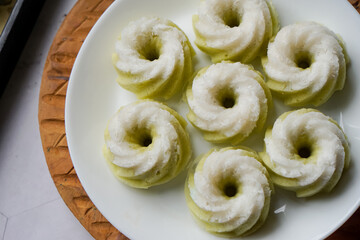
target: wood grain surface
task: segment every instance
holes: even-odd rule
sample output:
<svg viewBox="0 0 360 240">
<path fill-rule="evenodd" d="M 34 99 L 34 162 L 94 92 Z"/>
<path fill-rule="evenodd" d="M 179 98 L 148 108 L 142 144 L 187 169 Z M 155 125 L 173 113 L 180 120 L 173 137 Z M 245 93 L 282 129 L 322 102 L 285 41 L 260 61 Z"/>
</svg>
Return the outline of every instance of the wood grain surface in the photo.
<svg viewBox="0 0 360 240">
<path fill-rule="evenodd" d="M 43 73 L 39 98 L 39 110 L 38 114 L 41 138 L 45 156 L 50 173 L 59 192 L 64 201 L 73 214 L 95 239 L 123 240 L 128 238 L 121 233 L 106 220 L 89 199 L 78 178 L 74 169 L 69 153 L 66 138 L 64 119 L 64 113 L 66 93 L 69 78 L 72 67 L 78 52 L 88 33 L 97 20 L 113 0 L 79 0 L 67 16 L 58 31 L 54 39 L 48 54 L 44 68 Z M 347 239 L 351 240 L 360 239 L 360 209 L 358 209 L 354 215 L 339 229 L 327 239 L 334 240 Z M 348 0 L 355 8 L 360 13 L 360 0 Z"/>
</svg>

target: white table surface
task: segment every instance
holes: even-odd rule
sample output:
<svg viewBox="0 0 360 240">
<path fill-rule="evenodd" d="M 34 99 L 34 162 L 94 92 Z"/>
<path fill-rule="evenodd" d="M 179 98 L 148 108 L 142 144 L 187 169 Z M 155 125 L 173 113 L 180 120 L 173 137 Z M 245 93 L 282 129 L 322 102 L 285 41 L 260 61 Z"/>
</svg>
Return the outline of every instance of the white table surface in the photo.
<svg viewBox="0 0 360 240">
<path fill-rule="evenodd" d="M 38 123 L 38 101 L 41 79 L 46 57 L 54 37 L 66 15 L 75 4 L 76 0 L 47 0 L 6 89 L 0 100 L 0 233 L 0 239 L 6 240 L 19 239 L 35 240 L 44 239 L 60 240 L 67 239 L 87 240 L 93 238 L 71 213 L 60 196 L 51 178 L 42 149 Z"/>
</svg>

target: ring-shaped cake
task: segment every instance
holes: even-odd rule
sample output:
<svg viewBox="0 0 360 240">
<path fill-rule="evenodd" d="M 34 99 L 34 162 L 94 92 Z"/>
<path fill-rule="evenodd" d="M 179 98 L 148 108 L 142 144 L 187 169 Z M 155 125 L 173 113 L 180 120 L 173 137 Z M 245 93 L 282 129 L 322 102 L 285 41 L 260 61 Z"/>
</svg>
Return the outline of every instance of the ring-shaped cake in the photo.
<svg viewBox="0 0 360 240">
<path fill-rule="evenodd" d="M 348 167 L 350 159 L 349 154 L 349 147 L 347 139 L 342 129 L 333 119 L 314 109 L 300 109 L 282 114 L 275 122 L 273 127 L 267 130 L 265 137 L 265 151 L 260 154 L 267 168 L 274 183 L 279 186 L 295 192 L 298 197 L 308 197 L 320 192 L 330 192 L 338 182 L 344 170 Z"/>
<path fill-rule="evenodd" d="M 337 35 L 327 28 L 317 23 L 311 22 L 302 22 L 290 25 L 281 29 L 273 40 L 271 40 L 268 47 L 267 56 L 262 58 L 262 62 L 265 73 L 267 77 L 267 84 L 272 91 L 283 100 L 286 105 L 300 107 L 310 105 L 318 106 L 326 102 L 332 96 L 334 92 L 343 88 L 346 77 L 346 67 L 348 59 L 343 43 Z"/>
<path fill-rule="evenodd" d="M 113 55 L 113 61 L 119 76 L 117 82 L 124 88 L 136 94 L 138 98 L 149 98 L 168 99 L 182 90 L 193 73 L 192 58 L 195 53 L 188 39 L 181 29 L 169 20 L 156 17 L 145 17 L 129 23 L 123 30 L 120 38 L 116 43 L 116 54 Z"/>
<path fill-rule="evenodd" d="M 256 129 L 260 130 L 263 126 L 266 120 L 269 109 L 272 103 L 270 91 L 266 85 L 261 74 L 248 65 L 224 61 L 224 62 L 214 64 L 204 68 L 199 71 L 186 91 L 187 100 L 190 110 L 187 116 L 190 122 L 197 128 L 202 131 L 205 140 L 217 143 L 221 143 L 226 142 L 235 145 L 241 142 L 252 133 Z"/>
<path fill-rule="evenodd" d="M 156 185 L 162 184 L 169 181 L 178 175 L 187 165 L 190 159 L 191 151 L 189 136 L 185 129 L 186 125 L 186 121 L 176 112 L 165 105 L 151 100 L 143 100 L 125 106 L 119 109 L 117 113 L 109 120 L 105 133 L 105 144 L 103 149 L 104 155 L 114 175 L 127 185 L 138 188 L 147 188 Z"/>
<path fill-rule="evenodd" d="M 204 52 L 211 56 L 212 62 L 219 62 L 223 60 L 240 61 L 244 63 L 248 63 L 261 54 L 266 52 L 266 47 L 271 37 L 277 32 L 279 28 L 277 16 L 273 7 L 268 1 L 264 0 L 206 0 L 201 2 L 197 15 L 193 15 L 193 27 L 196 37 L 195 44 Z"/>
<path fill-rule="evenodd" d="M 273 187 L 266 169 L 260 162 L 257 153 L 249 149 L 235 148 L 228 147 L 219 150 L 213 149 L 206 154 L 195 161 L 189 172 L 185 185 L 185 193 L 187 204 L 192 214 L 201 227 L 213 234 L 223 237 L 232 237 L 248 235 L 254 232 L 263 224 L 267 217 L 270 204 L 271 195 Z"/>
</svg>

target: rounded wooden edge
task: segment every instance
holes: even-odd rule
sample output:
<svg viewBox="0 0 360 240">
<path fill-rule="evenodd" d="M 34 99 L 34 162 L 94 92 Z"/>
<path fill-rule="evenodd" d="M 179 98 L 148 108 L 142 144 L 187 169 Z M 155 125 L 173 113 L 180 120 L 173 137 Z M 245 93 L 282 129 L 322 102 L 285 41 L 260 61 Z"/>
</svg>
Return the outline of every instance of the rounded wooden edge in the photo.
<svg viewBox="0 0 360 240">
<path fill-rule="evenodd" d="M 52 178 L 61 196 L 68 207 L 80 222 L 95 239 L 129 239 L 107 221 L 92 203 L 82 186 L 75 172 L 68 150 L 65 131 L 64 115 L 66 91 L 71 70 L 77 54 L 88 33 L 97 20 L 113 1 L 111 0 L 79 0 L 66 17 L 58 31 L 54 39 L 48 54 L 44 67 L 39 97 L 39 110 L 38 114 L 40 134 L 47 164 Z"/>
<path fill-rule="evenodd" d="M 348 0 L 359 13 L 360 13 L 360 0 Z"/>
<path fill-rule="evenodd" d="M 124 240 L 128 238 L 120 232 L 107 221 L 97 209 L 91 201 L 82 186 L 75 172 L 68 150 L 65 130 L 64 115 L 66 91 L 71 70 L 77 54 L 82 44 L 90 30 L 97 20 L 101 15 L 114 0 L 79 0 L 66 17 L 58 31 L 54 39 L 48 54 L 45 64 L 42 79 L 39 97 L 39 110 L 38 115 L 40 132 L 44 153 L 51 176 L 61 196 L 68 207 L 80 222 L 95 239 L 119 239 Z M 328 238 L 328 240 L 349 239 L 356 239 L 360 234 L 359 226 L 360 220 L 360 209 L 358 209 L 352 217 L 340 228 Z M 360 0 L 349 0 L 349 1 L 360 14 Z"/>
</svg>

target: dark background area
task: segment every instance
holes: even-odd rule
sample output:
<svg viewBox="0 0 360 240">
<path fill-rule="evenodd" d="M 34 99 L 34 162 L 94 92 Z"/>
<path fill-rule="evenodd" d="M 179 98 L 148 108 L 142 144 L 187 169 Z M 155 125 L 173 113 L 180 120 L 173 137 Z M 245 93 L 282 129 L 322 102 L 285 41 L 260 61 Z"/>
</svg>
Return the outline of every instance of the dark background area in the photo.
<svg viewBox="0 0 360 240">
<path fill-rule="evenodd" d="M 45 0 L 17 0 L 4 28 L 0 36 L 0 99 L 1 97 L 14 69 L 22 51 L 34 26 Z"/>
</svg>

